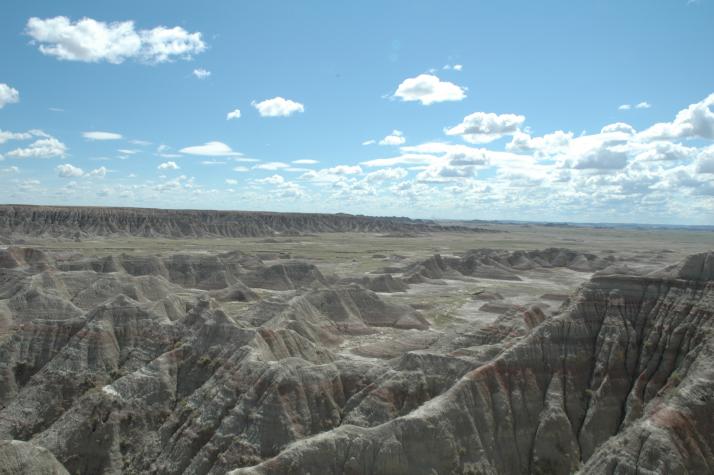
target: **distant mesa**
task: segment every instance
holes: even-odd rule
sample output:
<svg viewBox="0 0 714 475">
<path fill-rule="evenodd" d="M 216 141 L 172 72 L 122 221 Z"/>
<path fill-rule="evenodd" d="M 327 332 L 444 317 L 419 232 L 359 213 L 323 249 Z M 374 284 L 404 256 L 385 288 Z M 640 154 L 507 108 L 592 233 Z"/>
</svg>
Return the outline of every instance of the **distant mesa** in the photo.
<svg viewBox="0 0 714 475">
<path fill-rule="evenodd" d="M 314 233 L 341 233 L 345 232 L 378 233 L 392 237 L 410 237 L 429 232 L 496 232 L 491 230 L 453 225 L 441 225 L 429 220 L 417 220 L 401 217 L 375 217 L 340 213 L 335 214 L 195 210 L 179 210 L 136 208 L 34 206 L 26 205 L 0 205 L 0 236 L 4 236 L 3 241 L 13 241 L 25 237 L 46 237 L 79 240 L 84 238 L 103 237 L 190 238 L 221 238 L 277 236 L 296 236 Z"/>
</svg>

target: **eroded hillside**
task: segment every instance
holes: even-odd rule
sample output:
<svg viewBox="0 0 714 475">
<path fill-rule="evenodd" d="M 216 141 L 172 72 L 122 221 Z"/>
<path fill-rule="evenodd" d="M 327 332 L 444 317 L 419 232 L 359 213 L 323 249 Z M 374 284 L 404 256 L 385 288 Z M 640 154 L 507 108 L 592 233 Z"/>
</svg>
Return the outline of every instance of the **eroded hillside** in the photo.
<svg viewBox="0 0 714 475">
<path fill-rule="evenodd" d="M 511 252 L 485 249 L 400 263 L 361 277 L 325 273 L 309 262 L 287 259 L 264 260 L 242 252 L 151 255 L 118 254 L 87 258 L 65 253 L 48 254 L 31 248 L 11 247 L 0 252 L 0 440 L 0 460 L 19 463 L 33 454 L 44 469 L 77 473 L 349 473 L 568 473 L 580 469 L 585 473 L 706 473 L 713 469 L 713 374 L 714 253 L 696 254 L 677 264 L 654 271 L 613 257 L 558 249 Z"/>
<path fill-rule="evenodd" d="M 442 226 L 429 221 L 395 217 L 377 217 L 342 214 L 293 213 L 152 209 L 133 208 L 63 207 L 17 205 L 0 205 L 0 237 L 6 241 L 26 237 L 48 237 L 77 239 L 101 237 L 132 236 L 159 238 L 189 238 L 263 236 L 334 232 L 365 232 L 410 233 L 437 231 L 485 232 L 483 229 L 448 225 Z"/>
</svg>

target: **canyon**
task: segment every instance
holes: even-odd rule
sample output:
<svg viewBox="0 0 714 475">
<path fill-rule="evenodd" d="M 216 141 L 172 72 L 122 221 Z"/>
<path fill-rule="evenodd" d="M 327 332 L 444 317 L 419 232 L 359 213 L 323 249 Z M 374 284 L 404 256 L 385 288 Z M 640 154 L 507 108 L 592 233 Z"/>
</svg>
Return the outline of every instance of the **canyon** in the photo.
<svg viewBox="0 0 714 475">
<path fill-rule="evenodd" d="M 362 232 L 324 232 L 311 227 L 284 235 L 271 224 L 269 238 L 258 232 L 240 238 L 195 240 L 195 229 L 172 241 L 144 237 L 148 228 L 122 222 L 125 214 L 75 226 L 83 233 L 78 244 L 66 216 L 57 222 L 43 211 L 31 217 L 35 224 L 4 224 L 3 233 L 10 242 L 0 249 L 0 467 L 0 473 L 314 474 L 553 473 L 707 473 L 714 470 L 714 317 L 714 256 L 708 234 L 694 235 L 673 251 L 627 235 L 626 240 L 613 231 L 556 231 L 561 247 L 526 247 L 522 244 L 556 240 L 544 230 L 511 226 L 481 233 L 433 224 L 408 224 L 414 236 L 397 235 L 404 227 L 367 225 Z M 117 236 L 113 233 L 138 232 L 140 236 Z"/>
</svg>

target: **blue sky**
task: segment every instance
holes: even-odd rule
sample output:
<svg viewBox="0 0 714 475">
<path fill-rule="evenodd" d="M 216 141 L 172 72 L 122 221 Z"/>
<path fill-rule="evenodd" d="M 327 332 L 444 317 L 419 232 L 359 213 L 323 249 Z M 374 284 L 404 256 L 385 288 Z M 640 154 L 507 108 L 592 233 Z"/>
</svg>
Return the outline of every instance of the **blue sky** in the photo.
<svg viewBox="0 0 714 475">
<path fill-rule="evenodd" d="M 344 212 L 421 217 L 714 224 L 714 60 L 714 2 L 707 0 L 544 2 L 517 1 L 211 2 L 168 1 L 70 2 L 6 1 L 0 21 L 0 201 L 18 203 Z"/>
</svg>

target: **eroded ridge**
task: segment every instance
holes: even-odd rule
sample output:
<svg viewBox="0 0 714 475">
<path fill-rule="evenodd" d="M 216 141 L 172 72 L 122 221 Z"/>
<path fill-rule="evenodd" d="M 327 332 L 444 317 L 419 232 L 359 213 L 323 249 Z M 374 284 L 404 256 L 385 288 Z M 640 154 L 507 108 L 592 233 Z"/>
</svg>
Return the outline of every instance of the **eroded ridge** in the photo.
<svg viewBox="0 0 714 475">
<path fill-rule="evenodd" d="M 428 220 L 416 220 L 400 217 L 377 217 L 343 214 L 256 212 L 152 209 L 146 208 L 72 207 L 54 206 L 0 205 L 0 243 L 24 237 L 85 238 L 105 237 L 188 238 L 292 235 L 309 233 L 348 232 L 420 233 L 434 231 L 488 232 L 484 229 L 451 225 L 442 226 Z"/>
<path fill-rule="evenodd" d="M 714 309 L 714 253 L 699 254 L 655 273 L 627 269 L 613 259 L 559 249 L 523 252 L 476 250 L 457 256 L 436 256 L 361 279 L 324 274 L 313 264 L 288 259 L 268 262 L 238 251 L 220 254 L 114 255 L 93 259 L 46 254 L 31 248 L 0 249 L 0 439 L 16 440 L 0 448 L 0 458 L 40 452 L 48 466 L 74 473 L 268 473 L 568 473 L 581 468 L 586 473 L 650 471 L 673 473 L 712 471 L 712 320 Z M 485 319 L 460 318 L 444 326 L 408 298 L 418 286 L 450 289 L 453 283 L 515 282 L 528 287 L 534 271 L 557 268 L 593 276 L 557 308 L 511 305 Z M 504 298 L 495 292 L 476 292 L 469 298 L 480 305 Z"/>
</svg>

